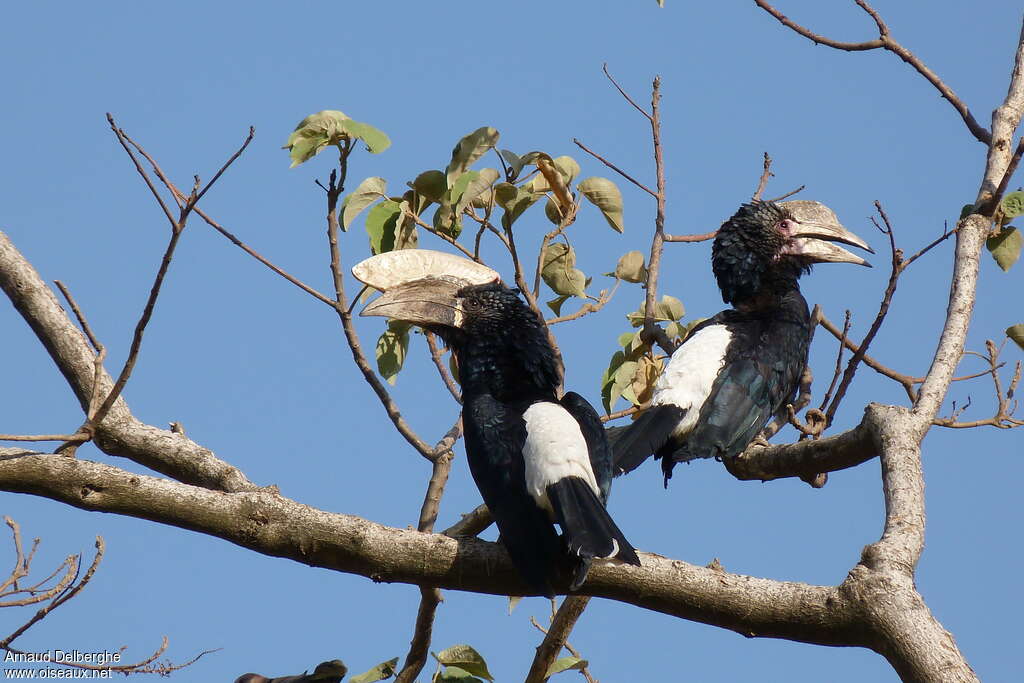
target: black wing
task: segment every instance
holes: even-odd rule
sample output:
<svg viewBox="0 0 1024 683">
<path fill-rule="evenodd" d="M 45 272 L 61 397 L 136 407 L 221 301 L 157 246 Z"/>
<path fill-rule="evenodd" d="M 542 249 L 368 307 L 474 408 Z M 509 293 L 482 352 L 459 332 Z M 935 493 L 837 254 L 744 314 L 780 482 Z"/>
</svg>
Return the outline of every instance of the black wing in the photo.
<svg viewBox="0 0 1024 683">
<path fill-rule="evenodd" d="M 582 396 L 574 392 L 567 392 L 561 399 L 560 404 L 569 412 L 579 425 L 587 446 L 592 469 L 600 490 L 602 502 L 606 503 L 610 493 L 612 476 L 612 452 L 602 424 L 598 414 L 591 404 Z"/>
<path fill-rule="evenodd" d="M 779 324 L 767 324 L 762 319 L 743 322 L 732 321 L 733 339 L 745 339 L 746 343 L 735 343 L 730 347 L 731 351 L 702 408 L 695 427 L 687 436 L 685 443 L 669 458 L 665 458 L 662 463 L 666 476 L 670 478 L 673 464 L 699 458 L 732 457 L 742 452 L 774 414 L 793 397 L 806 361 L 809 335 L 805 325 L 786 320 Z"/>
<path fill-rule="evenodd" d="M 562 552 L 561 542 L 550 519 L 527 492 L 525 484 L 525 467 L 522 452 L 526 437 L 526 427 L 520 411 L 501 403 L 486 393 L 467 401 L 462 409 L 467 455 L 471 472 L 485 503 L 494 517 L 501 535 L 501 540 L 517 570 L 529 586 L 543 595 L 554 597 L 551 580 L 558 575 L 557 564 Z"/>
</svg>

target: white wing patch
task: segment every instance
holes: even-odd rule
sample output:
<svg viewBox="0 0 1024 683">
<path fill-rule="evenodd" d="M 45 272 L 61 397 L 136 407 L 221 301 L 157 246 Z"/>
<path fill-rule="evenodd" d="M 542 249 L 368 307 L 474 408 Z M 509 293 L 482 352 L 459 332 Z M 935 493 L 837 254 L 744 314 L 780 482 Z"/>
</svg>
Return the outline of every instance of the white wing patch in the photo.
<svg viewBox="0 0 1024 683">
<path fill-rule="evenodd" d="M 724 325 L 709 325 L 686 340 L 682 346 L 676 350 L 656 384 L 652 399 L 652 405 L 672 404 L 686 409 L 686 413 L 674 431 L 673 436 L 682 436 L 691 431 L 696 423 L 701 407 L 709 396 L 713 384 L 724 363 L 726 349 L 731 339 L 731 334 Z"/>
<path fill-rule="evenodd" d="M 531 405 L 523 414 L 528 436 L 523 447 L 527 491 L 541 508 L 552 514 L 552 508 L 546 492 L 548 486 L 570 476 L 582 478 L 600 496 L 599 491 L 591 465 L 587 445 L 577 421 L 564 407 L 551 402 L 539 402 Z"/>
</svg>

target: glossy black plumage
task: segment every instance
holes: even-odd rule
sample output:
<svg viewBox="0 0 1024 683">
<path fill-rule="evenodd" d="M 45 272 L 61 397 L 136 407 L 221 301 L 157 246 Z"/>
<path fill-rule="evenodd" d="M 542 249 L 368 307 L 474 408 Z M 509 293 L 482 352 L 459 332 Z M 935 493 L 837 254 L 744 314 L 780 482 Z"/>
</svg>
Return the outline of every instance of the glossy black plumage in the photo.
<svg viewBox="0 0 1024 683">
<path fill-rule="evenodd" d="M 867 246 L 835 221 L 827 224 L 802 223 L 786 208 L 766 201 L 743 205 L 721 228 L 712 248 L 712 268 L 725 302 L 734 305 L 697 326 L 674 354 L 655 390 L 652 406 L 630 426 L 611 432 L 616 473 L 629 472 L 652 454 L 661 459 L 666 484 L 676 463 L 702 458 L 732 457 L 744 451 L 769 419 L 793 399 L 807 358 L 811 328 L 808 308 L 796 281 L 817 261 L 867 263 L 842 249 L 820 240 L 835 240 Z M 710 378 L 710 387 L 705 391 L 702 384 Z"/>
<path fill-rule="evenodd" d="M 532 590 L 552 597 L 559 585 L 575 589 L 584 583 L 592 558 L 613 556 L 639 566 L 638 556 L 603 507 L 611 486 L 612 455 L 598 415 L 586 400 L 571 391 L 559 400 L 556 393 L 559 382 L 557 362 L 544 325 L 513 291 L 499 283 L 467 286 L 454 291 L 450 283 L 438 277 L 388 291 L 378 301 L 379 314 L 411 320 L 439 334 L 452 349 L 457 359 L 462 390 L 464 436 L 471 473 L 499 528 L 500 538 L 518 571 Z M 569 444 L 568 454 L 580 457 L 598 490 L 580 476 L 570 475 L 580 468 L 563 462 L 567 453 L 551 452 L 546 443 L 561 440 Z M 540 494 L 530 491 L 530 471 L 536 479 L 538 469 L 553 475 Z M 561 538 L 552 523 L 557 523 L 563 531 Z M 539 456 L 530 450 L 548 449 Z"/>
</svg>

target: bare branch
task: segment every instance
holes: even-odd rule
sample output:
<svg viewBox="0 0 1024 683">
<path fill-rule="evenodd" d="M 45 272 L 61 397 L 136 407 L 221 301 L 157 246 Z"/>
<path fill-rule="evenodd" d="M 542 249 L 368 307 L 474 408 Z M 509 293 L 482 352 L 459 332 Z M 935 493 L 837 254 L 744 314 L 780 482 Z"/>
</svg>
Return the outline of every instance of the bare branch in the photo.
<svg viewBox="0 0 1024 683">
<path fill-rule="evenodd" d="M 960 115 L 972 135 L 979 141 L 987 145 L 992 141 L 992 135 L 978 123 L 967 107 L 951 88 L 947 85 L 912 52 L 893 39 L 888 29 L 876 11 L 865 0 L 856 0 L 857 4 L 871 16 L 879 30 L 879 39 L 855 43 L 837 41 L 817 34 L 791 20 L 765 0 L 755 0 L 756 4 L 774 17 L 786 27 L 815 43 L 845 51 L 866 51 L 880 48 L 891 52 L 913 68 L 936 88 L 944 99 L 948 101 Z"/>
<path fill-rule="evenodd" d="M 550 626 L 545 632 L 545 637 L 537 648 L 536 653 L 524 683 L 542 683 L 548 679 L 547 673 L 550 668 L 567 642 L 568 637 L 578 620 L 582 615 L 590 600 L 588 596 L 566 596 L 553 618 Z M 534 622 L 537 627 L 543 631 L 538 625 Z"/>
</svg>

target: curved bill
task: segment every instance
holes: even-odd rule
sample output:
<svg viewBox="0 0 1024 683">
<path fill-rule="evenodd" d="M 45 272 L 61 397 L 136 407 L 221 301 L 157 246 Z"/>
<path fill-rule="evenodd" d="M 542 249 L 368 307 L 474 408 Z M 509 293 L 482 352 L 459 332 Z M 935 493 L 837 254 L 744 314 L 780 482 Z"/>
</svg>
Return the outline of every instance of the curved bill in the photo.
<svg viewBox="0 0 1024 683">
<path fill-rule="evenodd" d="M 797 226 L 790 233 L 795 236 L 816 238 L 855 246 L 874 254 L 870 246 L 862 239 L 842 226 L 833 210 L 820 202 L 809 200 L 794 200 L 778 204 L 789 213 L 796 222 Z"/>
<path fill-rule="evenodd" d="M 378 290 L 386 291 L 400 285 L 429 277 L 450 279 L 454 282 L 461 282 L 463 286 L 484 284 L 500 281 L 500 275 L 491 268 L 459 256 L 444 252 L 422 249 L 409 249 L 388 252 L 371 257 L 355 265 L 352 269 L 353 275 L 360 281 Z"/>
<path fill-rule="evenodd" d="M 447 277 L 428 277 L 397 285 L 390 288 L 363 309 L 360 316 L 380 316 L 404 321 L 423 326 L 433 326 L 460 327 L 465 316 L 458 293 L 467 284 Z"/>
</svg>

